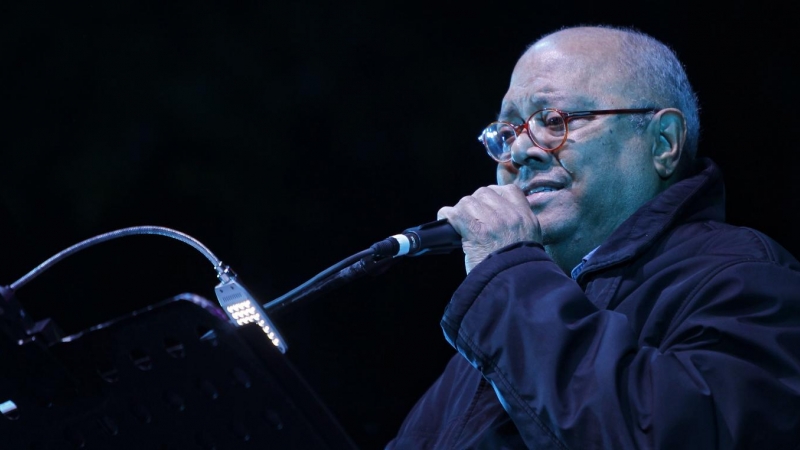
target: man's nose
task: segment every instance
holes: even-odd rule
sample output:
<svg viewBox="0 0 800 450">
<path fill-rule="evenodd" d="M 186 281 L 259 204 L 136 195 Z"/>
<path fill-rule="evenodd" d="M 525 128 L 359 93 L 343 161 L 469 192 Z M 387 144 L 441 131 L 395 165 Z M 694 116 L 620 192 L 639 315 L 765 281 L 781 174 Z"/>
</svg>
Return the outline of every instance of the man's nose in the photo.
<svg viewBox="0 0 800 450">
<path fill-rule="evenodd" d="M 513 143 L 511 149 L 511 164 L 516 167 L 528 166 L 533 168 L 550 165 L 554 157 L 552 153 L 541 148 L 534 144 L 527 132 L 523 132 Z"/>
</svg>

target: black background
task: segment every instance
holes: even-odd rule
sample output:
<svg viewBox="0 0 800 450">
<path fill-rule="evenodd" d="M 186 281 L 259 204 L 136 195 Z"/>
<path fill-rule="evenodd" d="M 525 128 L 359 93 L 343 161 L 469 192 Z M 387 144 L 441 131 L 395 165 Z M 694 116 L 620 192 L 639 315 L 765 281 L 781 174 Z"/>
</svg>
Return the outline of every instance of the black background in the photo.
<svg viewBox="0 0 800 450">
<path fill-rule="evenodd" d="M 728 2 L 697 12 L 698 2 L 602 2 L 584 1 L 464 4 L 378 3 L 177 1 L 64 2 L 32 0 L 2 6 L 2 152 L 0 184 L 0 284 L 8 285 L 60 250 L 90 237 L 139 224 L 173 228 L 198 239 L 235 270 L 262 302 L 269 302 L 343 259 L 394 233 L 435 219 L 436 211 L 494 180 L 494 167 L 474 137 L 495 116 L 517 57 L 537 36 L 565 25 L 604 23 L 634 26 L 672 45 L 684 62 L 701 100 L 703 132 L 700 153 L 716 160 L 726 174 L 729 222 L 763 230 L 796 254 L 800 254 L 797 174 L 797 28 L 788 9 L 771 2 Z M 451 294 L 464 276 L 462 255 L 455 253 L 405 259 L 380 276 L 364 278 L 272 318 L 291 346 L 287 355 L 360 447 L 379 448 L 394 434 L 404 416 L 454 352 L 443 339 L 438 320 Z M 70 333 L 186 291 L 214 299 L 215 272 L 206 258 L 182 242 L 159 236 L 131 236 L 88 248 L 57 264 L 21 289 L 17 295 L 33 318 L 51 317 Z"/>
</svg>

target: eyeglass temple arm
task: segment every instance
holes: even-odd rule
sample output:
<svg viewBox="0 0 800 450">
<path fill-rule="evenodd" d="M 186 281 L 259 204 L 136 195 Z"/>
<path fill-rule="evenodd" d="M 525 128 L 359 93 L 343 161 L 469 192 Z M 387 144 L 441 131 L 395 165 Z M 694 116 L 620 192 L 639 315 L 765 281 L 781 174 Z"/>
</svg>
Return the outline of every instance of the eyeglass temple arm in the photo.
<svg viewBox="0 0 800 450">
<path fill-rule="evenodd" d="M 564 117 L 565 119 L 579 117 L 583 117 L 593 115 L 627 114 L 656 112 L 660 110 L 657 108 L 638 108 L 636 109 L 620 109 L 598 110 L 583 111 L 571 112 L 560 112 Z"/>
</svg>

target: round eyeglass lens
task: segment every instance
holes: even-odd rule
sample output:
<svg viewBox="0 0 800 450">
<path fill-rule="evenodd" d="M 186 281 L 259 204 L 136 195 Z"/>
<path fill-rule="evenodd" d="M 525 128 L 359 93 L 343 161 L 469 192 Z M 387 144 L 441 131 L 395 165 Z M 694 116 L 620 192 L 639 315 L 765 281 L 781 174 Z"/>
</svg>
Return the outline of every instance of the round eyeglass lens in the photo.
<svg viewBox="0 0 800 450">
<path fill-rule="evenodd" d="M 537 112 L 531 116 L 528 122 L 528 128 L 532 138 L 536 145 L 545 150 L 553 150 L 559 147 L 563 143 L 566 138 L 566 122 L 564 118 L 558 111 L 546 109 Z"/>
<path fill-rule="evenodd" d="M 494 122 L 487 127 L 484 131 L 483 136 L 484 143 L 490 156 L 500 162 L 511 160 L 511 147 L 516 137 L 516 133 L 513 127 L 508 124 L 500 122 Z"/>
</svg>

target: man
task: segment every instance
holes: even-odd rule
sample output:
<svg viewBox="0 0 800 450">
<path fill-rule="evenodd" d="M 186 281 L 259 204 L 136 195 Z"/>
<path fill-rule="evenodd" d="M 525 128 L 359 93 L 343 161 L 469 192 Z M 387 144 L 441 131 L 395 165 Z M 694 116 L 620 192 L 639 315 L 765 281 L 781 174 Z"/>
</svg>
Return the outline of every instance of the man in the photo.
<svg viewBox="0 0 800 450">
<path fill-rule="evenodd" d="M 600 26 L 566 28 L 543 37 L 528 48 L 515 66 L 498 121 L 486 129 L 480 138 L 498 165 L 498 185 L 485 187 L 438 212 L 461 234 L 468 275 L 448 305 L 441 322 L 446 338 L 458 351 L 439 378 L 414 407 L 386 449 L 471 448 L 594 449 L 800 449 L 800 264 L 787 251 L 759 231 L 725 224 L 722 176 L 713 161 L 695 156 L 699 132 L 697 101 L 680 62 L 667 46 L 634 30 Z"/>
</svg>

